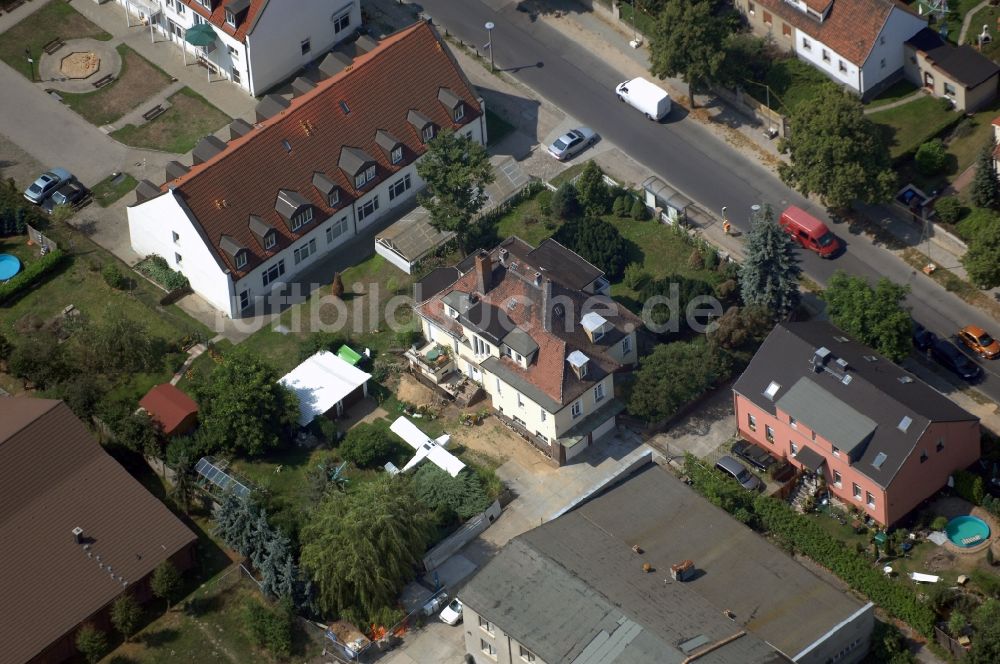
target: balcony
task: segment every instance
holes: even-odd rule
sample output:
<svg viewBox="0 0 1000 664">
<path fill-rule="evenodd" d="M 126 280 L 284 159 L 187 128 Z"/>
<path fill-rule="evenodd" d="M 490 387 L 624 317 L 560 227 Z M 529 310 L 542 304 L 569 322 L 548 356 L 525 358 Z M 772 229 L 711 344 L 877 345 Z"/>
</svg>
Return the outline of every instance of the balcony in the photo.
<svg viewBox="0 0 1000 664">
<path fill-rule="evenodd" d="M 408 361 L 412 371 L 438 386 L 442 386 L 456 369 L 453 353 L 448 349 L 435 342 L 431 342 L 420 348 L 410 348 L 404 354 Z"/>
</svg>

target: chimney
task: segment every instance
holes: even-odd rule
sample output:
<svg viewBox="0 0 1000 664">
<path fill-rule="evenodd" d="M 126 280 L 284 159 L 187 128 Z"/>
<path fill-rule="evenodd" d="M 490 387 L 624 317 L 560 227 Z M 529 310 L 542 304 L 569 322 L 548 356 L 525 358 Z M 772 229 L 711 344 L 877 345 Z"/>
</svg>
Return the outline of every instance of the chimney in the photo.
<svg viewBox="0 0 1000 664">
<path fill-rule="evenodd" d="M 84 530 L 80 527 L 76 527 L 72 529 L 73 536 L 75 544 L 82 544 L 83 540 L 83 536 Z"/>
<path fill-rule="evenodd" d="M 499 255 L 499 261 L 502 266 L 506 267 L 509 256 L 509 252 L 506 248 L 501 248 L 498 253 Z"/>
<path fill-rule="evenodd" d="M 484 250 L 480 250 L 475 259 L 475 268 L 477 276 L 477 284 L 480 292 L 484 294 L 488 292 L 492 286 L 492 261 L 488 253 Z"/>
<path fill-rule="evenodd" d="M 542 276 L 540 272 L 536 272 L 534 276 L 534 284 L 536 287 L 540 287 L 542 283 Z"/>
<path fill-rule="evenodd" d="M 670 570 L 672 579 L 682 582 L 689 580 L 695 572 L 694 562 L 690 560 L 686 560 L 671 566 Z"/>
</svg>

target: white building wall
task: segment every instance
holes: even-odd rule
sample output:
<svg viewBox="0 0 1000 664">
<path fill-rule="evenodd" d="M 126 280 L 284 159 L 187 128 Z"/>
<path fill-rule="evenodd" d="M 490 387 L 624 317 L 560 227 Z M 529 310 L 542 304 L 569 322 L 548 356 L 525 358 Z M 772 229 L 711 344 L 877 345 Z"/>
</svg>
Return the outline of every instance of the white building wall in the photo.
<svg viewBox="0 0 1000 664">
<path fill-rule="evenodd" d="M 491 622 L 481 621 L 478 613 L 466 604 L 463 609 L 463 626 L 465 633 L 466 652 L 471 655 L 477 664 L 525 664 L 530 661 L 535 664 L 546 664 L 546 662 L 536 655 L 530 660 L 526 656 L 522 656 L 521 644 L 495 624 Z M 489 644 L 493 650 L 493 654 L 486 652 L 484 644 Z"/>
<path fill-rule="evenodd" d="M 595 397 L 595 391 L 596 385 L 590 388 L 574 401 L 569 403 L 554 415 L 556 436 L 562 436 L 577 423 L 591 414 L 599 408 L 605 406 L 614 396 L 614 389 L 613 374 L 608 374 L 601 382 L 604 388 L 604 398 L 598 402 Z M 574 418 L 572 414 L 572 404 L 578 401 L 582 403 L 582 414 L 578 417 Z"/>
<path fill-rule="evenodd" d="M 817 40 L 797 28 L 795 34 L 795 52 L 802 59 L 808 62 L 838 83 L 846 86 L 860 94 L 863 92 L 859 75 L 859 67 L 841 55 L 825 44 Z M 847 71 L 841 71 L 840 65 L 842 63 Z M 824 60 L 824 50 L 830 61 Z M 902 52 L 902 42 L 899 46 Z"/>
<path fill-rule="evenodd" d="M 360 0 L 271 0 L 265 8 L 252 32 L 246 37 L 251 65 L 250 88 L 252 94 L 261 95 L 271 87 L 279 83 L 313 60 L 321 57 L 332 47 L 355 32 L 361 24 Z M 348 14 L 349 23 L 340 30 L 335 30 L 335 19 Z M 309 39 L 310 48 L 308 53 L 302 54 L 302 41 Z"/>
<path fill-rule="evenodd" d="M 905 52 L 904 43 L 926 26 L 926 20 L 897 8 L 893 8 L 868 58 L 862 68 L 862 93 L 869 91 L 887 77 L 893 74 L 904 66 Z"/>
<path fill-rule="evenodd" d="M 526 429 L 551 441 L 557 437 L 555 415 L 539 405 L 505 381 L 488 371 L 484 371 L 484 389 L 490 396 L 493 408 L 501 412 L 509 418 L 519 420 Z"/>
</svg>

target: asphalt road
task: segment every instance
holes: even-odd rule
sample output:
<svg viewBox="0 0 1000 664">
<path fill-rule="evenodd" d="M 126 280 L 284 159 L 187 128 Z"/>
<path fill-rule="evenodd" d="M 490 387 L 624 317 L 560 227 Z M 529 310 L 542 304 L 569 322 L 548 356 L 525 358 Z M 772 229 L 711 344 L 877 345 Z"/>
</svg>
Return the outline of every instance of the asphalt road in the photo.
<svg viewBox="0 0 1000 664">
<path fill-rule="evenodd" d="M 514 0 L 422 0 L 423 9 L 435 22 L 468 43 L 486 43 L 485 22 L 494 22 L 495 63 L 549 101 L 607 139 L 708 210 L 718 212 L 725 205 L 734 228 L 747 231 L 751 205 L 767 202 L 777 213 L 792 203 L 825 220 L 847 246 L 845 252 L 833 260 L 825 260 L 810 252 L 800 251 L 804 272 L 823 285 L 837 269 L 873 280 L 883 276 L 911 288 L 907 303 L 915 319 L 940 336 L 950 336 L 965 324 L 975 324 L 1000 335 L 1000 327 L 992 317 L 969 305 L 888 252 L 873 245 L 867 239 L 849 234 L 845 224 L 832 224 L 822 208 L 786 186 L 768 170 L 721 141 L 677 106 L 662 123 L 649 122 L 636 110 L 618 101 L 613 88 L 626 77 L 609 67 L 596 52 L 587 49 L 540 21 L 532 21 L 529 14 L 517 11 Z M 992 363 L 980 362 L 987 371 L 979 389 L 995 401 L 1000 401 L 1000 361 Z"/>
</svg>

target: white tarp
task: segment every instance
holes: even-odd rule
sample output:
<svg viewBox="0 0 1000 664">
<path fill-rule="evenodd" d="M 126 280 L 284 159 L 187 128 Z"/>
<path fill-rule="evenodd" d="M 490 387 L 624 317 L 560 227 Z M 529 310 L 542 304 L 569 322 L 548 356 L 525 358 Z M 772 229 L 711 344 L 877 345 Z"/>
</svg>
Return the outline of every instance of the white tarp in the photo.
<svg viewBox="0 0 1000 664">
<path fill-rule="evenodd" d="M 457 476 L 465 467 L 464 463 L 444 448 L 450 437 L 446 434 L 436 439 L 432 439 L 404 417 L 400 417 L 390 425 L 390 430 L 416 450 L 416 455 L 402 468 L 403 473 L 415 467 L 426 458 L 453 477 Z"/>
<path fill-rule="evenodd" d="M 279 381 L 298 395 L 300 411 L 299 426 L 306 426 L 318 415 L 322 415 L 329 411 L 355 390 L 365 385 L 371 376 L 345 361 L 332 352 L 322 351 L 310 357 Z"/>
</svg>

